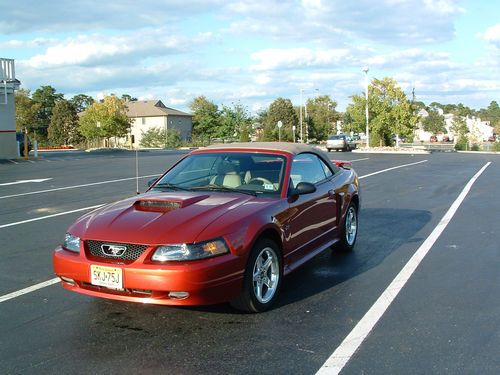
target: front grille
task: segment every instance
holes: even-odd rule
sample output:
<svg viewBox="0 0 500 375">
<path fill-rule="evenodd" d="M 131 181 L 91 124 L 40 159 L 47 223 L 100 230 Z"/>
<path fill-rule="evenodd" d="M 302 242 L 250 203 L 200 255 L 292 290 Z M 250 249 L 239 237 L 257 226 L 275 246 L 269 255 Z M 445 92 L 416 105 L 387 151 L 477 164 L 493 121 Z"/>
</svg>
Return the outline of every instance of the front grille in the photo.
<svg viewBox="0 0 500 375">
<path fill-rule="evenodd" d="M 104 242 L 91 240 L 87 240 L 86 244 L 89 251 L 92 256 L 110 259 L 134 261 L 138 259 L 144 252 L 148 246 L 146 245 L 128 244 L 118 243 Z M 102 245 L 112 245 L 125 246 L 126 250 L 123 254 L 119 256 L 115 256 L 109 255 L 104 253 L 102 249 Z"/>
</svg>

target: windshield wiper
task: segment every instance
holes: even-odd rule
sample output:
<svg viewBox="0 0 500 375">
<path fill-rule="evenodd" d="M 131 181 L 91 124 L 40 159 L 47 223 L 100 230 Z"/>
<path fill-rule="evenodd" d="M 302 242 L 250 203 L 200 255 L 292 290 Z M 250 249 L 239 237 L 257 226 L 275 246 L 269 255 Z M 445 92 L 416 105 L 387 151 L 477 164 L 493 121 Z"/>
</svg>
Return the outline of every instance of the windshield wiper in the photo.
<svg viewBox="0 0 500 375">
<path fill-rule="evenodd" d="M 153 188 L 166 188 L 174 190 L 190 191 L 190 189 L 182 187 L 179 186 L 174 184 L 168 183 L 162 183 L 160 184 L 154 185 Z"/>
<path fill-rule="evenodd" d="M 258 196 L 256 192 L 242 189 L 233 188 L 221 185 L 211 184 L 207 184 L 209 185 L 195 186 L 190 188 L 189 190 L 210 190 L 219 191 L 236 192 L 254 196 Z"/>
</svg>

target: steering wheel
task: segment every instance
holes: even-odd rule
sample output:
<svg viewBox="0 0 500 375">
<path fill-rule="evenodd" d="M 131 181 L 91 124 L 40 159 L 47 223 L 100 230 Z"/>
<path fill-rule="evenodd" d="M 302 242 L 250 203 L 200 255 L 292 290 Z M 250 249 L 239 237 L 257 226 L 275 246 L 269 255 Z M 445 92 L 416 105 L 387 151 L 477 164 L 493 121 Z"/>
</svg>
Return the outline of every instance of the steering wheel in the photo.
<svg viewBox="0 0 500 375">
<path fill-rule="evenodd" d="M 267 184 L 269 185 L 273 185 L 271 181 L 262 177 L 256 177 L 249 180 L 248 184 L 263 185 Z M 256 182 L 258 183 L 255 183 Z"/>
</svg>

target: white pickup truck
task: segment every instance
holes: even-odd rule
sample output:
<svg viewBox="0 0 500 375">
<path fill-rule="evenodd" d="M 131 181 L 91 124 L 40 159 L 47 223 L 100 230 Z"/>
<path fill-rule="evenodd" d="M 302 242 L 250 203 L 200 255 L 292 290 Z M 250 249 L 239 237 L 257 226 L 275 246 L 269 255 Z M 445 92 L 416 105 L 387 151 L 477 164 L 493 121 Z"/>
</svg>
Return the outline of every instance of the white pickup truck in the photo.
<svg viewBox="0 0 500 375">
<path fill-rule="evenodd" d="M 337 134 L 339 135 L 335 135 L 329 136 L 329 137 L 327 141 L 326 146 L 328 152 L 335 149 L 336 151 L 340 150 L 345 151 L 349 151 L 356 148 L 357 144 L 356 143 L 350 136 L 343 134 Z"/>
</svg>

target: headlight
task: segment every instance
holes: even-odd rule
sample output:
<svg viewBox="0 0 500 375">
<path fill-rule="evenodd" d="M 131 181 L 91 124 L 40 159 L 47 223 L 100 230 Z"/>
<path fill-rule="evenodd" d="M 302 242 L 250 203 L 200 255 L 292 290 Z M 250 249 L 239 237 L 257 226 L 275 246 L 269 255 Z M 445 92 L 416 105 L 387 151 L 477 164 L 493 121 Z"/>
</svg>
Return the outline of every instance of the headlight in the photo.
<svg viewBox="0 0 500 375">
<path fill-rule="evenodd" d="M 180 244 L 159 246 L 156 250 L 152 257 L 152 260 L 161 262 L 170 261 L 181 261 L 202 259 L 224 254 L 229 252 L 228 247 L 222 239 L 209 241 L 195 244 Z"/>
<path fill-rule="evenodd" d="M 64 249 L 74 252 L 79 253 L 80 251 L 80 238 L 72 235 L 70 233 L 66 233 L 63 245 L 62 245 Z"/>
</svg>

